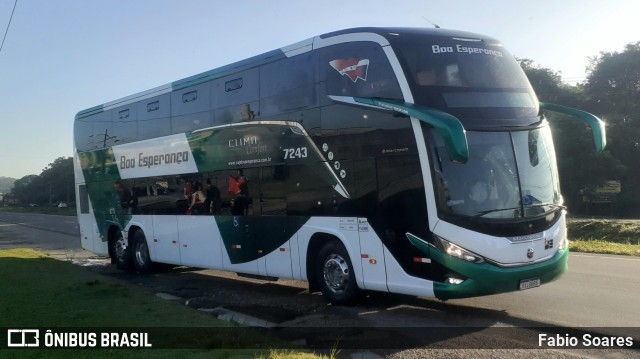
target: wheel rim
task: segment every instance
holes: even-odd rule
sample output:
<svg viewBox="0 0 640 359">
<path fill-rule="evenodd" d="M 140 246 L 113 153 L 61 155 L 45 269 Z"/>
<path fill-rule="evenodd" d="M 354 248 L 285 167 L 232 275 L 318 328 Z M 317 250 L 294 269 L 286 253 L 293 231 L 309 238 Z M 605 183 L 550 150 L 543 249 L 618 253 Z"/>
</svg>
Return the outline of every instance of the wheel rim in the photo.
<svg viewBox="0 0 640 359">
<path fill-rule="evenodd" d="M 147 248 L 146 241 L 144 240 L 138 240 L 136 244 L 135 257 L 137 262 L 141 265 L 145 265 L 149 259 L 149 256 Z"/>
<path fill-rule="evenodd" d="M 126 248 L 127 246 L 123 237 L 120 237 L 115 241 L 114 246 L 115 257 L 121 260 L 124 260 L 126 255 Z"/>
<path fill-rule="evenodd" d="M 346 260 L 337 254 L 331 254 L 326 259 L 323 266 L 323 275 L 325 283 L 330 290 L 335 293 L 340 293 L 345 291 L 349 283 L 349 278 L 350 270 Z"/>
</svg>

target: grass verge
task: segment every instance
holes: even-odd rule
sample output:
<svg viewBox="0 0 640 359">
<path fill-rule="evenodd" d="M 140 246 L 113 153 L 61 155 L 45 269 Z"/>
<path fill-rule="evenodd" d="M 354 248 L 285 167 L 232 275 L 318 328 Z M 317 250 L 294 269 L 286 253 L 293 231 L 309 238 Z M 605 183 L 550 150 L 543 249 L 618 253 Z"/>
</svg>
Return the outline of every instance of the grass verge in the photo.
<svg viewBox="0 0 640 359">
<path fill-rule="evenodd" d="M 640 256 L 640 222 L 636 221 L 618 221 L 596 220 L 569 220 L 567 224 L 568 236 L 570 240 L 569 248 L 571 251 L 592 253 L 609 254 Z"/>
<path fill-rule="evenodd" d="M 238 342 L 243 341 L 251 348 L 263 348 L 276 347 L 278 342 L 271 338 L 247 328 L 240 328 L 173 302 L 160 299 L 132 285 L 106 277 L 70 263 L 51 259 L 46 254 L 30 249 L 0 250 L 0 287 L 2 291 L 0 298 L 0 328 L 72 328 L 95 329 L 111 328 L 134 332 L 138 329 L 173 328 L 170 338 L 162 339 L 176 342 L 151 343 L 158 347 L 179 347 L 183 340 L 194 340 L 183 336 L 188 335 L 186 328 L 205 328 L 209 330 L 206 338 L 197 339 L 206 341 L 191 347 L 198 348 L 238 348 Z M 55 350 L 43 348 L 39 349 L 2 349 L 2 358 L 19 357 L 31 357 L 64 358 L 72 357 L 115 358 L 219 358 L 319 358 L 305 353 L 259 349 L 62 349 Z"/>
</svg>

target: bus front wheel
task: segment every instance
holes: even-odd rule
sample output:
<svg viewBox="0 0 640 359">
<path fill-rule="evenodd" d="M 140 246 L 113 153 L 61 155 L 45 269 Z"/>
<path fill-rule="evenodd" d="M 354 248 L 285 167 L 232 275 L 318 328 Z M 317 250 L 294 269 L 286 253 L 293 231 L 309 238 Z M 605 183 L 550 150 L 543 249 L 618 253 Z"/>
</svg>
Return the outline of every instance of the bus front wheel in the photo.
<svg viewBox="0 0 640 359">
<path fill-rule="evenodd" d="M 322 293 L 332 304 L 341 305 L 353 304 L 358 299 L 360 292 L 356 282 L 353 266 L 351 262 L 346 248 L 339 242 L 335 241 L 331 241 L 324 246 L 318 253 L 316 265 L 316 276 Z"/>
</svg>

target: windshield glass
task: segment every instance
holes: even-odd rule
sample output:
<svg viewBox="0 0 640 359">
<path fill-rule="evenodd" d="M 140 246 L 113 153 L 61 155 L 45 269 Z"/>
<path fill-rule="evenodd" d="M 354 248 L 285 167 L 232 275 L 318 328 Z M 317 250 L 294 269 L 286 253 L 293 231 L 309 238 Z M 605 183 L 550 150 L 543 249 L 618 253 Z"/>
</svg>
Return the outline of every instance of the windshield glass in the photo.
<svg viewBox="0 0 640 359">
<path fill-rule="evenodd" d="M 399 38 L 393 42 L 414 95 L 414 103 L 436 108 L 463 118 L 518 118 L 536 116 L 538 112 L 538 102 L 526 76 L 513 56 L 506 51 L 502 45 L 493 40 L 475 39 L 466 39 L 451 37 L 416 37 L 412 38 Z"/>
<path fill-rule="evenodd" d="M 504 132 L 468 132 L 469 160 L 465 165 L 450 160 L 444 142 L 437 133 L 425 125 L 425 133 L 430 133 L 432 152 L 436 195 L 439 210 L 455 215 L 497 219 L 514 219 L 544 215 L 558 208 L 561 201 L 555 155 L 548 126 L 532 130 Z"/>
</svg>

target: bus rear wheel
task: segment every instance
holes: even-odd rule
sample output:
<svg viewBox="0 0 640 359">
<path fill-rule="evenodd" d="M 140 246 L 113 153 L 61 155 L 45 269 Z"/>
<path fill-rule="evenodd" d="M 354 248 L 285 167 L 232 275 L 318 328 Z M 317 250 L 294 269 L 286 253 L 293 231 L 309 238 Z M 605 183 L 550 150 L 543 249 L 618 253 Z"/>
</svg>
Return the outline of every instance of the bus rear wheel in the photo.
<svg viewBox="0 0 640 359">
<path fill-rule="evenodd" d="M 113 259 L 118 269 L 129 269 L 131 266 L 131 250 L 128 241 L 124 239 L 121 231 L 117 230 L 114 236 L 111 240 L 112 244 L 112 251 Z"/>
<path fill-rule="evenodd" d="M 153 266 L 149 253 L 148 245 L 144 234 L 141 230 L 137 230 L 133 235 L 133 263 L 136 270 L 143 273 L 147 273 L 151 271 Z"/>
<path fill-rule="evenodd" d="M 357 285 L 354 272 L 353 267 L 346 249 L 340 242 L 333 241 L 326 244 L 318 253 L 316 265 L 316 276 L 322 293 L 332 304 L 341 305 L 346 305 L 353 304 L 358 298 L 360 294 L 360 290 Z"/>
</svg>

